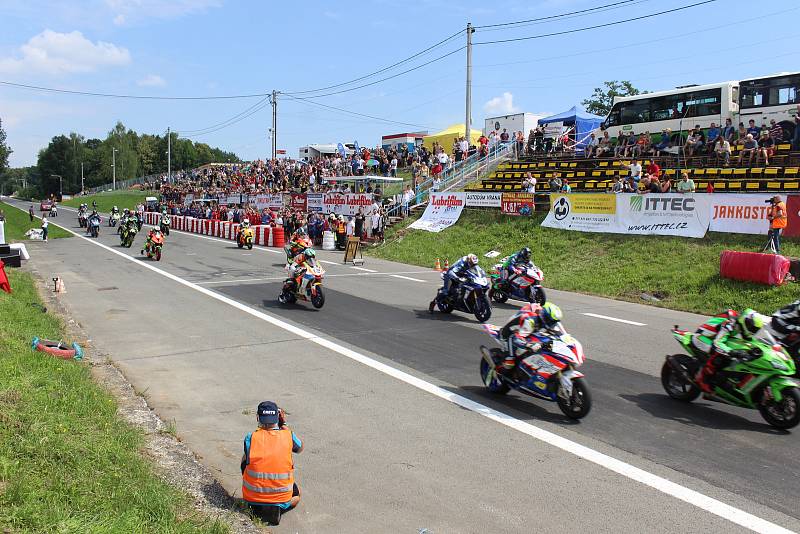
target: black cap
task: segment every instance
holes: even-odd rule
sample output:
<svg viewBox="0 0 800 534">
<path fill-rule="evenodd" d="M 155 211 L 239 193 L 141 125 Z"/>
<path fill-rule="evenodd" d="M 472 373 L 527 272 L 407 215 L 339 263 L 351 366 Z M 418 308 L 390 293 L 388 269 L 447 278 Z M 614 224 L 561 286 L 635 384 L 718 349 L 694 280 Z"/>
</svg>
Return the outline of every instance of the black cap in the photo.
<svg viewBox="0 0 800 534">
<path fill-rule="evenodd" d="M 258 405 L 257 412 L 259 424 L 277 424 L 279 420 L 279 410 L 276 404 L 271 401 L 263 401 Z"/>
</svg>

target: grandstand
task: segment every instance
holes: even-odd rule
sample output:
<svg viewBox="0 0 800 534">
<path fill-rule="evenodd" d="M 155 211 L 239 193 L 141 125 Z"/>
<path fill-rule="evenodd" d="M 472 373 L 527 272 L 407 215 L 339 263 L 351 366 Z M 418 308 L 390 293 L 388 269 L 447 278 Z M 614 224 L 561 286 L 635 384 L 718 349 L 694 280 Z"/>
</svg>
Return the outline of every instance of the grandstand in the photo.
<svg viewBox="0 0 800 534">
<path fill-rule="evenodd" d="M 800 192 L 800 177 L 797 172 L 800 167 L 800 152 L 792 152 L 790 144 L 781 143 L 776 148 L 776 152 L 770 159 L 770 166 L 736 166 L 739 148 L 732 146 L 731 166 L 723 167 L 717 166 L 714 156 L 704 156 L 684 158 L 666 157 L 645 158 L 640 161 L 644 169 L 653 159 L 662 168 L 662 176 L 670 177 L 674 183 L 685 170 L 695 182 L 698 191 L 705 191 L 710 181 L 717 192 Z M 608 192 L 619 176 L 627 177 L 630 158 L 583 159 L 572 157 L 555 157 L 533 156 L 500 164 L 490 176 L 466 186 L 466 191 L 487 192 L 516 192 L 524 190 L 522 184 L 528 171 L 538 181 L 537 192 L 548 191 L 548 182 L 555 177 L 568 180 L 573 192 Z"/>
</svg>

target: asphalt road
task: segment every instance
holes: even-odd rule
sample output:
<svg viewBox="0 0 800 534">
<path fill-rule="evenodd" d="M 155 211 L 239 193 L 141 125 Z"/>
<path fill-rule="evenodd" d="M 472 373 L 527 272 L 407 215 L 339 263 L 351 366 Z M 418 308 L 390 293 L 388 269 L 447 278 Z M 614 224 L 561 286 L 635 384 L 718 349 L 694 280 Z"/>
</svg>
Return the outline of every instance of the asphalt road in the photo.
<svg viewBox="0 0 800 534">
<path fill-rule="evenodd" d="M 252 410 L 261 398 L 273 398 L 288 408 L 297 432 L 307 439 L 307 451 L 297 459 L 300 481 L 306 492 L 303 505 L 284 522 L 297 531 L 412 531 L 427 528 L 433 532 L 517 532 L 545 528 L 629 532 L 735 530 L 733 523 L 439 399 L 250 316 L 139 265 L 147 260 L 129 261 L 86 240 L 69 239 L 34 246 L 34 265 L 46 276 L 63 276 L 69 288 L 65 300 L 92 334 L 98 350 L 109 353 L 162 417 L 176 421 L 178 432 L 233 492 L 237 488 L 240 436 L 252 426 Z M 276 301 L 283 275 L 283 253 L 261 248 L 243 252 L 230 242 L 173 232 L 167 241 L 158 269 L 289 323 L 507 415 L 609 455 L 791 529 L 800 528 L 796 495 L 800 494 L 800 465 L 794 456 L 800 433 L 775 432 L 756 413 L 701 400 L 687 405 L 668 400 L 657 377 L 664 355 L 679 351 L 668 329 L 676 323 L 692 328 L 703 320 L 700 316 L 553 290 L 548 295 L 565 310 L 565 327 L 584 344 L 588 360 L 584 368 L 595 401 L 591 415 L 577 424 L 564 418 L 556 405 L 512 393 L 500 398 L 485 393 L 478 374 L 479 346 L 493 341 L 465 314 L 429 314 L 426 310 L 439 282 L 438 272 L 368 258 L 362 269 L 340 264 L 341 253 L 319 253 L 326 269 L 326 306 L 319 311 L 306 304 L 284 307 Z M 142 236 L 132 250 L 122 249 L 106 226 L 97 242 L 137 259 Z M 496 306 L 492 322 L 502 323 L 516 309 L 511 305 Z M 56 222 L 77 230 L 75 216 L 64 209 Z M 546 499 L 548 514 L 537 512 Z"/>
</svg>

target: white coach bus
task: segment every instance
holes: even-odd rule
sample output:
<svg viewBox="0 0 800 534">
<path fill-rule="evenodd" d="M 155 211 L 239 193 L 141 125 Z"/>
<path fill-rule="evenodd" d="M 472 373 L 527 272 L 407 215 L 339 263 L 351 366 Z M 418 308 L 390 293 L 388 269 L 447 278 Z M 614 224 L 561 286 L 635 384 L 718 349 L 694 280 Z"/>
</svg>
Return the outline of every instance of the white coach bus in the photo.
<svg viewBox="0 0 800 534">
<path fill-rule="evenodd" d="M 740 120 L 746 124 L 750 119 L 754 119 L 758 126 L 764 124 L 768 125 L 770 120 L 774 119 L 784 127 L 784 140 L 791 139 L 795 126 L 794 117 L 797 113 L 800 102 L 800 73 L 781 73 L 773 76 L 749 79 L 740 81 Z"/>
<path fill-rule="evenodd" d="M 724 125 L 727 118 L 735 120 L 739 110 L 739 83 L 735 81 L 714 84 L 686 86 L 671 90 L 626 97 L 615 97 L 613 105 L 601 128 L 608 130 L 612 137 L 616 136 L 618 131 L 638 134 L 649 132 L 655 139 L 666 128 L 672 130 L 674 140 L 681 131 L 686 131 L 697 125 L 704 129 L 709 128 L 712 122 L 719 126 Z"/>
</svg>

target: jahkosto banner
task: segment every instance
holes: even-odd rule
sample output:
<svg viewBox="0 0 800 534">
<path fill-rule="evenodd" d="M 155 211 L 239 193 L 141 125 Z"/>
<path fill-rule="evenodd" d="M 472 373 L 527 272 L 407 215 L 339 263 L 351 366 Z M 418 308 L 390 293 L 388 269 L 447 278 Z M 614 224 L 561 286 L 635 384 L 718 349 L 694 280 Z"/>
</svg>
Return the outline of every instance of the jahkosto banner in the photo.
<svg viewBox="0 0 800 534">
<path fill-rule="evenodd" d="M 712 194 L 710 224 L 710 231 L 752 234 L 766 234 L 769 227 L 767 216 L 768 203 L 773 196 L 772 194 L 716 194 Z"/>
<path fill-rule="evenodd" d="M 502 193 L 486 192 L 466 192 L 466 207 L 494 207 L 499 208 L 502 204 Z"/>
<path fill-rule="evenodd" d="M 712 203 L 710 194 L 675 194 L 640 195 L 634 194 L 573 194 L 555 195 L 552 199 L 550 211 L 543 222 L 543 226 L 577 231 L 651 235 L 670 235 L 699 238 L 704 236 L 708 229 Z"/>
<path fill-rule="evenodd" d="M 455 193 L 431 193 L 429 202 L 421 218 L 408 227 L 418 229 L 437 233 L 456 223 L 466 203 L 466 193 L 462 192 Z"/>
</svg>

